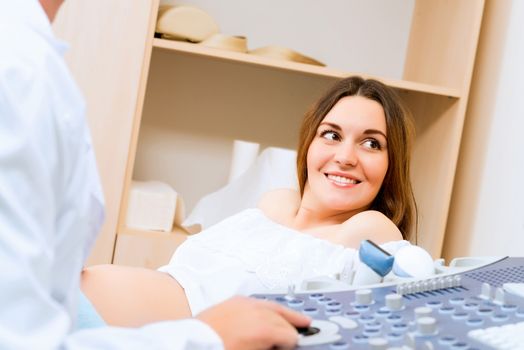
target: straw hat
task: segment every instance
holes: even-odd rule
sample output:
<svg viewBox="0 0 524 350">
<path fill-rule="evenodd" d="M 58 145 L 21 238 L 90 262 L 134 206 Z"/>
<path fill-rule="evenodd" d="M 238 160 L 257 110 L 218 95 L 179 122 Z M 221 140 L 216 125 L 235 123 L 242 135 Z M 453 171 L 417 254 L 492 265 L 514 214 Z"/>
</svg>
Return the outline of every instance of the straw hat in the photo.
<svg viewBox="0 0 524 350">
<path fill-rule="evenodd" d="M 321 66 L 325 66 L 325 64 L 319 61 L 288 48 L 273 45 L 269 45 L 249 51 L 249 54 L 272 58 L 277 59 L 290 61 L 309 64 Z"/>
<path fill-rule="evenodd" d="M 204 46 L 231 51 L 247 53 L 247 41 L 246 37 L 242 36 L 233 36 L 217 33 L 212 35 L 208 38 L 203 41 L 199 44 Z"/>
<path fill-rule="evenodd" d="M 200 42 L 214 34 L 219 32 L 219 28 L 217 24 L 211 16 L 199 8 L 188 6 L 161 5 L 159 9 L 158 17 L 155 31 L 161 34 L 164 39 L 184 40 L 192 42 Z"/>
<path fill-rule="evenodd" d="M 156 25 L 156 32 L 161 34 L 162 38 L 188 41 L 201 44 L 203 46 L 232 51 L 245 53 L 277 59 L 309 64 L 321 66 L 325 66 L 325 64 L 291 49 L 274 45 L 271 45 L 248 51 L 247 44 L 247 39 L 243 36 L 232 36 L 219 33 L 219 27 L 213 18 L 203 10 L 195 7 L 183 5 L 162 5 L 159 9 L 158 17 Z"/>
<path fill-rule="evenodd" d="M 243 36 L 231 36 L 220 33 L 216 33 L 199 43 L 201 45 L 218 49 L 245 53 L 277 59 L 316 65 L 321 66 L 325 66 L 325 64 L 307 56 L 288 48 L 272 45 L 248 51 L 247 46 L 247 39 Z"/>
</svg>

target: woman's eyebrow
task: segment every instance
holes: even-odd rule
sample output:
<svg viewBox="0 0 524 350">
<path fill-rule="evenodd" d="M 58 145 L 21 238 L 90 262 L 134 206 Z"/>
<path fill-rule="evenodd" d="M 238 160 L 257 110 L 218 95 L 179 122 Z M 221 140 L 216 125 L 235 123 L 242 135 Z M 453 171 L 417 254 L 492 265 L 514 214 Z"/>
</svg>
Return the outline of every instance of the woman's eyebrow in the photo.
<svg viewBox="0 0 524 350">
<path fill-rule="evenodd" d="M 363 132 L 363 133 L 367 135 L 374 134 L 378 134 L 382 135 L 386 140 L 387 138 L 386 134 L 379 130 L 375 129 L 368 129 Z"/>
<path fill-rule="evenodd" d="M 385 133 L 377 129 L 366 129 L 363 133 L 363 134 L 368 135 L 378 134 L 382 135 L 387 141 L 387 137 Z M 338 131 L 340 131 L 342 130 L 340 126 L 336 124 L 328 122 L 323 122 L 318 126 L 327 126 L 332 128 Z"/>
<path fill-rule="evenodd" d="M 337 130 L 341 131 L 342 130 L 340 126 L 336 124 L 328 122 L 321 122 L 319 126 L 325 125 Z"/>
<path fill-rule="evenodd" d="M 375 129 L 367 129 L 362 133 L 365 135 L 374 135 L 378 134 L 381 135 L 387 140 L 388 138 L 385 133 L 379 130 Z M 338 131 L 342 131 L 342 128 L 337 124 L 327 122 L 323 122 L 318 126 L 327 126 Z"/>
</svg>

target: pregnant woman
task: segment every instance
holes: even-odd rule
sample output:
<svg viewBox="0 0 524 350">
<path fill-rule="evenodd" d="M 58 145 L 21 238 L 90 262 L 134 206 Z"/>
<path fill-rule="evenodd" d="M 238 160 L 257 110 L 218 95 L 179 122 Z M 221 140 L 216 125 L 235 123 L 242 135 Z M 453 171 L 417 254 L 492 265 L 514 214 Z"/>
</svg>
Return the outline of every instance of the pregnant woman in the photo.
<svg viewBox="0 0 524 350">
<path fill-rule="evenodd" d="M 353 269 L 358 261 L 357 248 L 362 240 L 369 239 L 381 245 L 393 255 L 398 248 L 408 244 L 416 217 L 416 209 L 409 176 L 413 127 L 411 118 L 394 90 L 375 80 L 350 77 L 339 81 L 323 96 L 305 117 L 301 127 L 297 157 L 297 172 L 300 191 L 279 190 L 268 193 L 261 200 L 258 208 L 247 209 L 187 239 L 175 252 L 169 264 L 155 271 L 110 265 L 92 267 L 85 270 L 82 276 L 84 292 L 107 323 L 123 326 L 138 326 L 151 321 L 187 317 L 234 295 L 247 295 L 285 289 L 290 284 L 298 284 L 305 279 L 320 276 L 336 276 Z"/>
</svg>

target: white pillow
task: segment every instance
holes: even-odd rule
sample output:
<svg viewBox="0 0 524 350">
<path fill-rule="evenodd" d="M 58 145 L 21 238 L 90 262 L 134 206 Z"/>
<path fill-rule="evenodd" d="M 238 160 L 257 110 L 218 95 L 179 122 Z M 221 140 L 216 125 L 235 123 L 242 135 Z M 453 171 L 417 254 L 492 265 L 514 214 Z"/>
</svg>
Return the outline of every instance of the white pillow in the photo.
<svg viewBox="0 0 524 350">
<path fill-rule="evenodd" d="M 256 207 L 262 195 L 271 190 L 282 188 L 298 189 L 298 182 L 296 172 L 296 151 L 282 148 L 270 147 L 263 150 L 254 163 L 241 175 L 219 190 L 209 194 L 200 199 L 191 213 L 182 224 L 189 232 L 195 233 L 245 209 Z"/>
</svg>

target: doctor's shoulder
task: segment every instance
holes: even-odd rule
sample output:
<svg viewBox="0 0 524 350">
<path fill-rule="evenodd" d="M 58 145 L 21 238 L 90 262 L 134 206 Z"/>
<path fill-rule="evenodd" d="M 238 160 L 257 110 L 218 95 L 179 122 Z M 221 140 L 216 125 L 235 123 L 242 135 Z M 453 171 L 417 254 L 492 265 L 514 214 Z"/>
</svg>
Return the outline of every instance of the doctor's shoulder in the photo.
<svg viewBox="0 0 524 350">
<path fill-rule="evenodd" d="M 298 191 L 293 189 L 283 188 L 269 191 L 262 195 L 257 206 L 267 217 L 274 221 L 282 223 L 286 221 L 295 214 L 300 204 L 301 197 Z"/>
<path fill-rule="evenodd" d="M 358 247 L 361 241 L 368 239 L 378 244 L 382 244 L 392 241 L 398 241 L 403 240 L 403 236 L 398 228 L 389 218 L 379 211 L 373 210 L 367 210 L 354 215 L 343 223 L 341 225 L 339 229 L 337 240 L 345 246 L 354 247 Z"/>
</svg>

